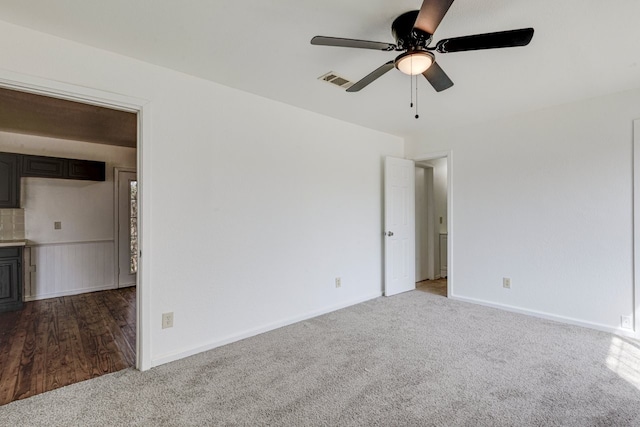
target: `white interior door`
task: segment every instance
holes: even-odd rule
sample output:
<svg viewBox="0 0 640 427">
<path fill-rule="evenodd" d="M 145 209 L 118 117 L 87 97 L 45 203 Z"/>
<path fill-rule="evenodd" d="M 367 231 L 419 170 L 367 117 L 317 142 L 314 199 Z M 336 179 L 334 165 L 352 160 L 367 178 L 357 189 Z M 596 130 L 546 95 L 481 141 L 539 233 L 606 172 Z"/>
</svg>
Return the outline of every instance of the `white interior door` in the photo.
<svg viewBox="0 0 640 427">
<path fill-rule="evenodd" d="M 415 289 L 415 182 L 414 161 L 390 157 L 385 157 L 385 191 L 384 195 L 385 217 L 385 235 L 384 239 L 385 257 L 385 295 L 389 296 Z"/>
<path fill-rule="evenodd" d="M 136 285 L 138 244 L 137 235 L 137 177 L 136 172 L 124 171 L 117 171 L 118 177 L 117 207 L 118 237 L 118 288 Z"/>
</svg>

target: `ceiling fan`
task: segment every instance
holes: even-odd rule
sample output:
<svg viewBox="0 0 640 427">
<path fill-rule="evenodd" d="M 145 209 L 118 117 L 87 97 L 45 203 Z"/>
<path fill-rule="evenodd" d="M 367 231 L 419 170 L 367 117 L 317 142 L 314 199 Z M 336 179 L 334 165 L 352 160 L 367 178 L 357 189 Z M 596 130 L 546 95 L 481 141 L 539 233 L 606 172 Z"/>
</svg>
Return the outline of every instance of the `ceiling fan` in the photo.
<svg viewBox="0 0 640 427">
<path fill-rule="evenodd" d="M 534 28 L 529 28 L 451 38 L 440 40 L 435 46 L 430 47 L 435 32 L 454 0 L 424 0 L 420 10 L 410 11 L 397 17 L 392 24 L 392 34 L 396 40 L 396 44 L 372 41 L 320 36 L 316 36 L 311 39 L 311 45 L 319 45 L 368 49 L 386 51 L 404 51 L 399 56 L 378 68 L 350 87 L 346 92 L 358 92 L 395 67 L 402 72 L 411 76 L 422 74 L 438 93 L 453 86 L 453 82 L 436 62 L 434 52 L 444 53 L 523 46 L 529 45 L 534 33 Z"/>
</svg>

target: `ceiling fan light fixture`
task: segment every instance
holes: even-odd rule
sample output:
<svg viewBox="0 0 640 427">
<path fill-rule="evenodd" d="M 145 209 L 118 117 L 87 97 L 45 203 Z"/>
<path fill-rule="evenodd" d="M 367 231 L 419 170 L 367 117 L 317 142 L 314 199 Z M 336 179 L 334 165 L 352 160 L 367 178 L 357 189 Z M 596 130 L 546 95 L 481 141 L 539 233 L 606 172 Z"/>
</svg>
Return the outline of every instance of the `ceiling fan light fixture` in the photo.
<svg viewBox="0 0 640 427">
<path fill-rule="evenodd" d="M 408 51 L 398 56 L 395 61 L 395 67 L 406 75 L 416 75 L 424 73 L 434 62 L 434 56 L 429 52 L 421 50 L 414 50 L 412 51 Z"/>
</svg>

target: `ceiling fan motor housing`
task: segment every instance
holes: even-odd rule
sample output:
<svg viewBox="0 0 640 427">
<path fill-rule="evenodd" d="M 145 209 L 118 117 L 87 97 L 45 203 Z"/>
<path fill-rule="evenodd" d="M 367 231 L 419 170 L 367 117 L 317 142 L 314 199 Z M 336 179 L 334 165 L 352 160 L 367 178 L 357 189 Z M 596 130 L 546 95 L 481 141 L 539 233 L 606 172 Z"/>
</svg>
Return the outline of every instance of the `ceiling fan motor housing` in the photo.
<svg viewBox="0 0 640 427">
<path fill-rule="evenodd" d="M 418 50 L 426 48 L 432 42 L 432 35 L 426 32 L 414 27 L 419 11 L 416 10 L 407 12 L 397 17 L 392 24 L 392 33 L 396 41 L 399 50 Z"/>
</svg>

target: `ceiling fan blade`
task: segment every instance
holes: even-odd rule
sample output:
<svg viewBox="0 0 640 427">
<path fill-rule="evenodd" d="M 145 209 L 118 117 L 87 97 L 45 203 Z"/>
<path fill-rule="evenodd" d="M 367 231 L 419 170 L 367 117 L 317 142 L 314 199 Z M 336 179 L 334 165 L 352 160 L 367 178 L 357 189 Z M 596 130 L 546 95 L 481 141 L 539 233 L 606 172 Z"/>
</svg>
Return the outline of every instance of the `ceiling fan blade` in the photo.
<svg viewBox="0 0 640 427">
<path fill-rule="evenodd" d="M 534 28 L 521 29 L 459 37 L 455 38 L 445 39 L 438 42 L 436 46 L 436 50 L 441 53 L 458 52 L 465 51 L 524 46 L 528 45 L 532 38 L 534 33 Z"/>
<path fill-rule="evenodd" d="M 346 90 L 348 92 L 357 92 L 359 91 L 389 71 L 394 68 L 394 62 L 393 60 L 386 63 L 369 74 Z"/>
<path fill-rule="evenodd" d="M 433 35 L 442 20 L 449 9 L 454 0 L 424 0 L 416 20 L 414 27 Z"/>
<path fill-rule="evenodd" d="M 395 50 L 397 45 L 389 43 L 354 39 L 340 38 L 320 36 L 316 36 L 311 39 L 311 45 L 317 45 L 341 47 L 357 48 L 378 50 L 387 51 Z"/>
<path fill-rule="evenodd" d="M 454 84 L 436 61 L 423 73 L 424 76 L 438 93 L 449 88 L 453 86 Z"/>
</svg>

